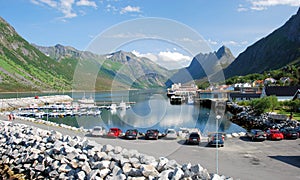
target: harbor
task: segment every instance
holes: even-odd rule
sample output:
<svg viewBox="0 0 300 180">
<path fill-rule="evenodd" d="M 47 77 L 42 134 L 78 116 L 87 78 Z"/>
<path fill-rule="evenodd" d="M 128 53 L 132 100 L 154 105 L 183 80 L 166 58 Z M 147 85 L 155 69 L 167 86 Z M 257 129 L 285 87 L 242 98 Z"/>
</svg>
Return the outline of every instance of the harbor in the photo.
<svg viewBox="0 0 300 180">
<path fill-rule="evenodd" d="M 39 118 L 51 118 L 81 116 L 98 116 L 101 114 L 101 110 L 105 109 L 114 111 L 118 109 L 125 110 L 131 108 L 130 104 L 134 104 L 134 102 L 127 103 L 122 101 L 118 103 L 116 102 L 112 103 L 104 102 L 100 102 L 96 103 L 94 99 L 90 98 L 83 98 L 73 102 L 73 98 L 67 95 L 54 95 L 50 96 L 39 96 L 19 98 L 14 98 L 0 99 L 1 104 L 0 108 L 1 112 L 6 112 L 10 119 L 14 116 L 30 117 Z"/>
</svg>

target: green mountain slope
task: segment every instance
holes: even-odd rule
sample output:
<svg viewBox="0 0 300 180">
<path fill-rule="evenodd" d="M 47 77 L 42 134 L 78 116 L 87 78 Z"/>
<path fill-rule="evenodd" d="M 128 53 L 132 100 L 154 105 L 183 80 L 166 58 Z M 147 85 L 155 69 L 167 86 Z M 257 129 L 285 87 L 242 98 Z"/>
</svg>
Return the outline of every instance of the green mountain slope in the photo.
<svg viewBox="0 0 300 180">
<path fill-rule="evenodd" d="M 17 34 L 13 27 L 10 26 L 5 20 L 0 17 L 0 91 L 17 91 L 40 90 L 66 90 L 71 89 L 71 78 L 66 67 L 54 60 L 46 56 L 34 47 L 30 45 L 27 41 Z"/>
<path fill-rule="evenodd" d="M 253 73 L 262 73 L 265 71 L 267 71 L 281 68 L 287 65 L 299 65 L 300 63 L 300 7 L 297 14 L 293 16 L 281 27 L 276 30 L 266 37 L 258 41 L 249 47 L 237 57 L 233 63 L 224 70 L 225 77 L 227 78 L 235 76 L 245 75 Z"/>
</svg>

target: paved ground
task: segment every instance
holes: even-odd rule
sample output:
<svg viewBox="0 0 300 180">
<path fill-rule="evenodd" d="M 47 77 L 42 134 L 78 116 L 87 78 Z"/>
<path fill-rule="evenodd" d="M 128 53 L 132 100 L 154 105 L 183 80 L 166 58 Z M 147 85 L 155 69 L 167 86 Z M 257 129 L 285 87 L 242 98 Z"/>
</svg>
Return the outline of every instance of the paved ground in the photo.
<svg viewBox="0 0 300 180">
<path fill-rule="evenodd" d="M 300 179 L 300 139 L 294 140 L 271 141 L 257 142 L 251 142 L 244 138 L 237 138 L 227 139 L 225 142 L 225 147 L 220 148 L 206 147 L 207 142 L 202 142 L 199 146 L 185 145 L 183 140 L 166 140 L 162 139 L 156 140 L 146 140 L 142 139 L 136 140 L 111 139 L 96 137 L 90 137 L 89 135 L 61 128 L 53 127 L 48 127 L 44 125 L 19 120 L 15 120 L 14 123 L 21 123 L 35 126 L 43 129 L 56 130 L 62 133 L 74 136 L 75 135 L 88 138 L 102 144 L 110 144 L 116 146 L 120 146 L 129 149 L 135 149 L 142 153 L 143 153 L 157 157 L 166 157 L 170 159 L 174 159 L 179 163 L 183 164 L 184 163 L 200 164 L 211 172 L 219 171 L 219 174 L 223 174 L 234 178 L 235 179 L 244 179 L 248 180 L 257 179 Z M 218 161 L 215 159 L 218 155 Z"/>
</svg>

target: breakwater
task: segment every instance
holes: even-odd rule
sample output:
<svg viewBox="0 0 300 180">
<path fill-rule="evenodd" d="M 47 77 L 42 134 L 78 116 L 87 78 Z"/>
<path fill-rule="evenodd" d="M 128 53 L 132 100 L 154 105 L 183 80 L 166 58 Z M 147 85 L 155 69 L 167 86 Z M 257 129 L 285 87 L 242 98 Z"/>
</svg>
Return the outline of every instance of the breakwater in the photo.
<svg viewBox="0 0 300 180">
<path fill-rule="evenodd" d="M 138 152 L 139 151 L 126 149 L 119 146 L 114 147 L 108 144 L 104 145 L 98 144 L 94 141 L 83 138 L 77 136 L 73 137 L 54 131 L 48 131 L 20 124 L 16 124 L 5 122 L 0 122 L 1 127 L 0 132 L 0 164 L 8 166 L 15 174 L 23 174 L 25 179 L 117 179 L 226 179 L 226 177 L 215 174 L 211 174 L 203 167 L 199 164 L 193 166 L 189 163 L 181 165 L 174 160 L 170 160 L 164 157 L 158 159 Z"/>
</svg>

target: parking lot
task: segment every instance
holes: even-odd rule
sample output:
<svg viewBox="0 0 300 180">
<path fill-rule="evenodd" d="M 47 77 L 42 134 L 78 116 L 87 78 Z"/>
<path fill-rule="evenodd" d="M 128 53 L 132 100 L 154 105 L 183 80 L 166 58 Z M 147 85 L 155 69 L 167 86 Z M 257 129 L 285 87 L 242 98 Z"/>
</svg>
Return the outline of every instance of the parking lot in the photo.
<svg viewBox="0 0 300 180">
<path fill-rule="evenodd" d="M 293 140 L 271 141 L 267 140 L 262 142 L 254 142 L 250 141 L 246 138 L 230 138 L 225 141 L 225 146 L 220 148 L 207 147 L 207 140 L 203 139 L 199 145 L 185 145 L 185 140 L 175 139 L 177 140 L 167 140 L 163 139 L 155 140 L 146 140 L 142 139 L 134 140 L 116 139 L 97 137 L 91 137 L 83 133 L 56 127 L 49 127 L 42 124 L 37 124 L 20 120 L 16 120 L 16 122 L 51 130 L 57 130 L 63 134 L 67 134 L 72 136 L 76 135 L 90 139 L 102 144 L 110 144 L 114 146 L 120 146 L 129 149 L 135 149 L 142 153 L 151 155 L 157 158 L 162 157 L 166 157 L 169 159 L 175 159 L 178 163 L 183 164 L 183 163 L 200 164 L 211 173 L 215 173 L 218 169 L 219 174 L 236 179 L 300 179 L 300 139 Z"/>
</svg>

